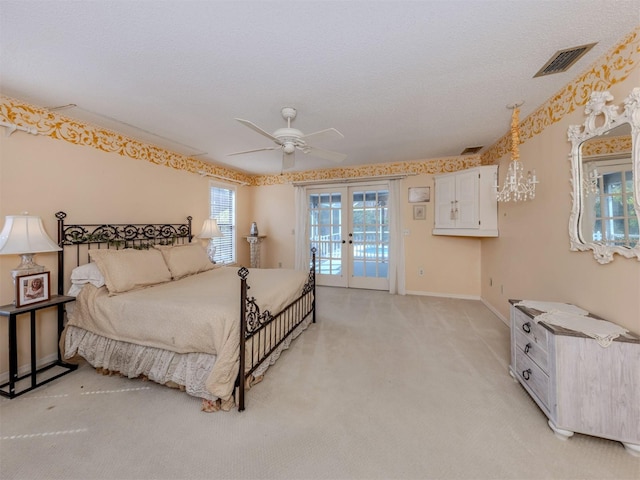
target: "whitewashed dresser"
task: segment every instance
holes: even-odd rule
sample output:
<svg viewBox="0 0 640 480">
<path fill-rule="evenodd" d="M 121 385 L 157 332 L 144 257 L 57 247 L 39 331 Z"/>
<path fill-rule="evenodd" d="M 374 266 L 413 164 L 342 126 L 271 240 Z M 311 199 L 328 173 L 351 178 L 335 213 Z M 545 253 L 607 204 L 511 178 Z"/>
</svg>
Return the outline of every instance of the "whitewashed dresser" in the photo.
<svg viewBox="0 0 640 480">
<path fill-rule="evenodd" d="M 633 455 L 640 456 L 640 336 L 632 333 L 623 333 L 606 345 L 579 331 L 572 330 L 543 321 L 537 322 L 535 317 L 550 318 L 544 312 L 525 306 L 517 306 L 519 300 L 510 300 L 511 332 L 511 357 L 510 374 L 519 381 L 549 419 L 548 423 L 558 438 L 566 439 L 577 433 L 592 435 L 622 442 L 627 451 Z"/>
</svg>

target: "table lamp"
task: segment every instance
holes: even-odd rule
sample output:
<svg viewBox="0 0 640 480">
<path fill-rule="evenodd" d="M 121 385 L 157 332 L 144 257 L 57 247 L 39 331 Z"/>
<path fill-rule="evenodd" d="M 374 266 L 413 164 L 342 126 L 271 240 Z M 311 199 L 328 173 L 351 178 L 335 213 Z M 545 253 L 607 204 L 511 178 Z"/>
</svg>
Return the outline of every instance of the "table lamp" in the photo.
<svg viewBox="0 0 640 480">
<path fill-rule="evenodd" d="M 214 238 L 219 237 L 224 237 L 218 226 L 216 219 L 209 218 L 204 221 L 201 233 L 196 238 L 209 239 L 209 242 L 207 250 L 208 255 L 212 263 L 215 263 L 214 256 L 215 258 L 216 247 L 214 243 Z"/>
<path fill-rule="evenodd" d="M 41 218 L 37 216 L 32 216 L 25 213 L 21 215 L 6 216 L 4 226 L 0 234 L 0 255 L 16 254 L 21 256 L 21 261 L 19 265 L 11 271 L 12 277 L 14 284 L 18 276 L 45 272 L 45 267 L 35 263 L 33 259 L 34 254 L 38 253 L 60 251 L 61 249 L 47 234 L 44 229 Z"/>
</svg>

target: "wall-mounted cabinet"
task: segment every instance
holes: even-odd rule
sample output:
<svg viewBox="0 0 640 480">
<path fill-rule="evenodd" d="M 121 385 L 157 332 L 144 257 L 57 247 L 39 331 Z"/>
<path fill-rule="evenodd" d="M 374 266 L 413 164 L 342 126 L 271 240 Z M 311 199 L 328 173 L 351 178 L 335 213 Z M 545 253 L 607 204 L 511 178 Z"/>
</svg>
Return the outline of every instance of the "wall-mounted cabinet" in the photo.
<svg viewBox="0 0 640 480">
<path fill-rule="evenodd" d="M 497 214 L 497 202 L 494 187 L 498 165 L 491 165 L 472 168 L 454 173 L 435 175 L 435 226 L 432 233 L 438 235 L 475 236 L 480 237 L 498 237 Z"/>
</svg>

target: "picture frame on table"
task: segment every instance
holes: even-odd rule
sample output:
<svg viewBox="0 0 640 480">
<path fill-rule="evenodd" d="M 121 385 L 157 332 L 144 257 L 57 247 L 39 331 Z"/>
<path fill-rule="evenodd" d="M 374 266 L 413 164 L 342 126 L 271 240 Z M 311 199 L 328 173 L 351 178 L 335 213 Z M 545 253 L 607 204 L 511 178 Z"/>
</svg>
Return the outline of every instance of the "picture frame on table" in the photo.
<svg viewBox="0 0 640 480">
<path fill-rule="evenodd" d="M 50 300 L 50 272 L 46 271 L 46 272 L 24 275 L 16 277 L 16 307 L 20 307 Z"/>
<path fill-rule="evenodd" d="M 409 203 L 422 203 L 430 201 L 430 186 L 425 186 L 423 187 L 408 187 L 408 199 Z"/>
<path fill-rule="evenodd" d="M 426 220 L 426 206 L 424 205 L 414 205 L 413 208 L 413 219 L 416 220 Z"/>
</svg>

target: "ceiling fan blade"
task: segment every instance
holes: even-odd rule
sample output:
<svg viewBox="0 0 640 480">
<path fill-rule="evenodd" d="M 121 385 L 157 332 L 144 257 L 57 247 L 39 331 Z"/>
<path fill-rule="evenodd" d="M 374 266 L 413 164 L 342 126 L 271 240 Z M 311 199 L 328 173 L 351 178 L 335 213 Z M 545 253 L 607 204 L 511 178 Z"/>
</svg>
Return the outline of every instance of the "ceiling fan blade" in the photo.
<svg viewBox="0 0 640 480">
<path fill-rule="evenodd" d="M 334 128 L 331 128 L 323 130 L 304 135 L 302 137 L 306 141 L 311 138 L 313 142 L 321 141 L 326 140 L 339 139 L 344 138 L 344 135 Z"/>
<path fill-rule="evenodd" d="M 244 154 L 262 151 L 273 150 L 279 149 L 282 147 L 278 146 L 273 146 L 275 147 L 268 147 L 250 150 L 237 152 L 227 154 L 227 156 L 230 156 Z"/>
<path fill-rule="evenodd" d="M 283 151 L 282 165 L 282 169 L 284 170 L 288 169 L 293 168 L 293 167 L 295 163 L 295 153 L 288 154 L 284 152 Z"/>
<path fill-rule="evenodd" d="M 251 129 L 264 136 L 270 139 L 278 144 L 281 144 L 280 140 L 251 122 L 250 121 L 237 118 L 234 119 Z"/>
<path fill-rule="evenodd" d="M 326 159 L 335 162 L 340 162 L 344 160 L 348 155 L 342 153 L 321 149 L 314 147 L 306 147 L 303 151 L 307 154 L 320 158 Z"/>
</svg>

